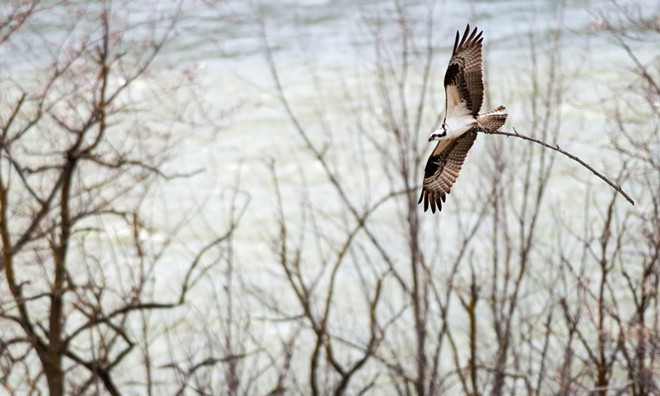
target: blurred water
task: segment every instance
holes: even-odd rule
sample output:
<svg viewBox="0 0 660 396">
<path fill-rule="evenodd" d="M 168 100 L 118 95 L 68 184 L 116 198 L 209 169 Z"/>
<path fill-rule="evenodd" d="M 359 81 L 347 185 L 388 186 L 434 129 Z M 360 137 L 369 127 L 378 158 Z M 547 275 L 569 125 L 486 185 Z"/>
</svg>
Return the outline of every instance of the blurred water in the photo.
<svg viewBox="0 0 660 396">
<path fill-rule="evenodd" d="M 161 73 L 158 78 L 167 79 L 170 69 L 189 68 L 199 83 L 200 102 L 216 125 L 191 132 L 187 126 L 175 131 L 186 137 L 179 148 L 180 154 L 166 169 L 175 172 L 203 171 L 191 179 L 173 181 L 162 186 L 150 207 L 155 224 L 165 227 L 201 201 L 211 202 L 203 213 L 206 220 L 200 227 L 193 223 L 183 234 L 192 245 L 204 239 L 209 223 L 221 229 L 226 222 L 228 199 L 240 176 L 239 202 L 250 205 L 239 232 L 240 256 L 246 262 L 259 262 L 271 256 L 269 242 L 275 234 L 273 184 L 267 164 L 276 161 L 286 207 L 295 213 L 302 200 L 315 201 L 327 210 L 343 210 L 321 167 L 306 150 L 273 93 L 275 88 L 266 63 L 262 31 L 267 35 L 287 98 L 315 144 L 332 143 L 335 167 L 355 204 L 374 198 L 389 186 L 378 168 L 379 154 L 373 150 L 356 152 L 355 126 L 345 113 L 351 101 L 372 95 L 374 47 L 369 31 L 377 26 L 387 40 L 400 34 L 396 5 L 392 0 L 224 1 L 155 1 L 143 2 L 113 2 L 113 10 L 125 18 L 117 18 L 137 37 L 155 25 L 142 22 L 164 20 L 181 6 L 174 37 L 155 66 Z M 427 18 L 433 12 L 433 45 L 436 49 L 431 83 L 436 89 L 428 100 L 440 112 L 445 97 L 441 84 L 456 30 L 462 30 L 467 22 L 484 30 L 484 47 L 488 73 L 486 82 L 493 105 L 506 104 L 510 114 L 507 127 L 525 125 L 530 111 L 522 98 L 532 90 L 523 77 L 530 74 L 529 37 L 548 38 L 553 28 L 561 25 L 561 69 L 565 79 L 560 142 L 564 148 L 581 155 L 606 174 L 613 175 L 619 168 L 602 148 L 607 139 L 604 100 L 627 83 L 621 79 L 632 63 L 599 26 L 600 15 L 612 15 L 615 4 L 657 19 L 660 3 L 652 0 L 631 1 L 614 3 L 592 0 L 562 2 L 553 1 L 465 1 L 457 2 L 410 0 L 403 5 L 411 32 L 423 45 Z M 74 42 L 86 28 L 84 15 L 99 13 L 101 8 L 72 1 L 69 13 L 54 13 L 49 23 L 31 26 L 15 47 L 0 46 L 4 74 L 10 72 L 15 80 L 32 81 L 30 65 L 37 65 L 58 47 L 43 52 L 29 51 L 23 56 L 10 56 L 22 46 L 29 46 L 39 39 Z M 558 160 L 560 180 L 552 180 L 554 204 L 579 202 L 585 187 L 572 178 L 588 179 L 589 175 L 562 157 Z M 480 166 L 474 160 L 484 152 L 485 139 L 479 138 L 448 203 L 451 209 L 456 195 L 479 188 Z M 658 56 L 657 43 L 642 37 L 629 43 L 642 62 Z M 372 181 L 367 186 L 356 166 L 371 162 Z M 431 130 L 437 116 L 431 114 L 422 121 L 422 130 Z M 376 219 L 386 234 L 393 218 Z M 426 132 L 419 135 L 419 144 L 430 153 Z M 419 75 L 422 65 L 412 65 L 410 73 Z M 548 58 L 539 55 L 539 68 L 543 70 Z M 605 197 L 609 196 L 608 186 L 598 185 Z M 354 92 L 352 99 L 347 99 L 344 88 Z M 156 78 L 141 84 L 159 84 Z M 442 217 L 451 218 L 451 210 L 447 210 Z"/>
<path fill-rule="evenodd" d="M 355 74 L 373 54 L 373 47 L 365 26 L 379 23 L 385 36 L 399 34 L 394 3 L 386 0 L 356 2 L 338 1 L 303 1 L 221 2 L 211 10 L 202 7 L 197 15 L 194 9 L 184 24 L 194 24 L 194 31 L 201 33 L 177 39 L 172 56 L 198 62 L 198 71 L 207 89 L 207 99 L 221 106 L 243 105 L 214 141 L 192 142 L 174 167 L 199 166 L 208 170 L 194 182 L 200 193 L 216 193 L 235 181 L 238 169 L 242 171 L 241 188 L 252 199 L 240 238 L 245 244 L 246 262 L 259 261 L 270 255 L 268 244 L 263 239 L 274 220 L 273 184 L 266 163 L 272 159 L 278 163 L 286 205 L 298 206 L 304 179 L 311 188 L 313 199 L 321 200 L 326 210 L 338 205 L 338 200 L 319 166 L 308 153 L 272 93 L 274 87 L 266 65 L 260 23 L 261 17 L 288 98 L 316 144 L 331 140 L 334 147 L 353 147 L 351 128 L 344 116 L 342 84 L 352 84 L 366 76 Z M 598 169 L 611 176 L 619 168 L 608 159 L 601 145 L 608 141 L 605 129 L 607 120 L 602 101 L 623 85 L 619 78 L 631 63 L 608 35 L 598 28 L 599 15 L 612 9 L 612 3 L 597 1 L 568 1 L 560 14 L 560 1 L 481 1 L 439 2 L 432 8 L 435 20 L 433 42 L 437 49 L 432 78 L 436 86 L 440 87 L 456 30 L 462 30 L 467 22 L 484 30 L 488 80 L 493 105 L 506 103 L 510 114 L 508 127 L 525 125 L 529 110 L 521 99 L 531 88 L 520 77 L 530 72 L 529 35 L 546 38 L 559 23 L 562 27 L 561 66 L 566 80 L 560 140 L 562 147 L 582 155 Z M 588 174 L 566 159 L 561 157 L 558 161 L 560 180 L 553 180 L 552 197 L 549 206 L 563 202 L 577 208 L 585 188 L 573 178 L 589 179 Z M 469 163 L 480 156 L 485 144 L 483 137 L 478 142 L 454 190 L 456 194 L 478 188 L 479 166 Z M 346 149 L 347 158 L 337 158 L 337 170 L 353 188 L 357 203 L 368 188 L 350 177 L 355 150 Z M 417 34 L 423 33 L 425 20 L 431 8 L 428 1 L 407 1 L 405 10 Z M 631 43 L 641 58 L 647 60 L 658 55 L 656 42 L 640 40 Z M 638 7 L 646 16 L 659 15 L 660 3 L 652 0 L 621 3 L 623 7 Z M 323 130 L 315 105 L 323 94 L 325 122 L 330 125 L 331 134 Z M 438 89 L 430 100 L 439 107 L 444 103 L 444 92 Z M 541 53 L 537 62 L 543 71 L 547 59 Z M 321 94 L 314 85 L 315 74 L 323 90 Z M 609 187 L 595 183 L 609 197 Z M 423 121 L 430 131 L 434 118 Z"/>
<path fill-rule="evenodd" d="M 215 125 L 176 128 L 173 132 L 183 137 L 178 156 L 167 164 L 165 171 L 183 173 L 202 170 L 193 177 L 159 184 L 145 207 L 155 234 L 144 236 L 156 241 L 163 229 L 177 228 L 184 247 L 166 261 L 170 267 L 159 267 L 157 281 L 161 288 L 177 294 L 178 278 L 185 263 L 177 255 L 187 258 L 214 235 L 223 233 L 234 197 L 238 206 L 248 206 L 238 231 L 235 257 L 242 273 L 248 275 L 251 283 L 281 287 L 275 276 L 273 246 L 277 238 L 276 205 L 273 181 L 267 164 L 275 161 L 288 220 L 295 225 L 302 224 L 301 204 L 323 209 L 317 221 L 331 226 L 322 229 L 340 228 L 348 216 L 323 171 L 307 150 L 274 95 L 274 86 L 265 60 L 262 27 L 266 33 L 289 101 L 315 144 L 332 143 L 333 168 L 347 188 L 347 194 L 356 206 L 373 201 L 390 187 L 381 166 L 380 154 L 372 150 L 360 151 L 354 121 L 346 112 L 350 101 L 372 96 L 374 48 L 368 29 L 378 25 L 387 39 L 400 34 L 394 0 L 202 1 L 184 1 L 174 38 L 156 65 L 159 78 L 166 79 L 173 68 L 189 68 L 198 82 L 197 99 Z M 403 2 L 414 35 L 423 35 L 429 11 L 434 14 L 433 43 L 436 50 L 432 76 L 434 91 L 428 101 L 440 112 L 444 101 L 442 81 L 456 30 L 463 30 L 467 22 L 484 30 L 485 57 L 488 67 L 487 83 L 493 105 L 507 104 L 510 116 L 506 129 L 527 124 L 529 112 L 524 96 L 532 91 L 524 77 L 530 73 L 529 35 L 545 39 L 558 24 L 562 25 L 561 62 L 565 90 L 559 141 L 563 148 L 578 154 L 607 175 L 615 176 L 619 168 L 603 148 L 607 140 L 606 100 L 628 83 L 622 78 L 632 63 L 605 32 L 598 29 L 599 14 L 613 8 L 613 3 L 598 0 L 566 1 L 561 15 L 559 1 L 437 1 L 432 8 L 430 1 L 411 0 Z M 561 207 L 560 215 L 579 222 L 586 186 L 577 179 L 586 180 L 607 199 L 610 195 L 609 188 L 563 157 L 557 159 L 557 176 L 552 178 L 547 208 Z M 438 231 L 437 219 L 441 218 L 444 235 L 458 232 L 454 223 L 459 208 L 469 216 L 469 199 L 479 192 L 487 138 L 480 136 L 444 209 L 431 226 Z M 400 236 L 400 221 L 391 205 L 380 210 L 370 223 L 391 252 L 405 263 L 406 243 Z M 178 2 L 151 0 L 147 2 L 114 1 L 114 7 L 127 18 L 122 22 L 139 26 L 142 20 L 169 14 L 178 7 Z M 0 45 L 1 73 L 30 81 L 30 67 L 51 54 L 34 52 L 23 57 Z M 66 32 L 78 22 L 53 15 L 52 24 L 33 27 L 22 43 L 27 46 L 36 37 L 49 37 L 54 42 L 66 40 Z M 644 62 L 659 55 L 658 43 L 642 38 L 629 43 Z M 660 13 L 660 2 L 653 0 L 619 2 L 622 7 L 636 7 L 646 16 L 657 18 Z M 356 282 L 355 269 L 344 267 L 339 280 Z M 308 222 L 299 239 L 308 245 L 314 258 L 314 237 L 303 238 L 310 229 Z M 422 129 L 430 131 L 437 116 L 430 114 L 422 122 Z M 347 298 L 339 311 L 349 315 L 357 309 Z M 130 239 L 132 230 L 118 230 L 114 236 L 120 241 Z M 204 210 L 188 222 L 184 217 L 204 202 Z M 193 298 L 208 304 L 206 290 L 198 290 Z M 425 133 L 419 134 L 419 146 L 430 152 Z M 423 65 L 411 65 L 410 74 L 419 74 Z M 505 144 L 521 146 L 527 143 L 510 139 Z M 547 58 L 539 55 L 539 68 L 544 69 Z M 439 239 L 435 233 L 425 233 L 422 238 Z M 330 244 L 338 235 L 322 235 Z M 159 84 L 157 77 L 141 84 Z M 546 215 L 542 221 L 554 222 L 556 218 Z M 438 265 L 438 273 L 444 276 L 445 268 Z M 347 100 L 344 89 L 354 94 Z"/>
</svg>

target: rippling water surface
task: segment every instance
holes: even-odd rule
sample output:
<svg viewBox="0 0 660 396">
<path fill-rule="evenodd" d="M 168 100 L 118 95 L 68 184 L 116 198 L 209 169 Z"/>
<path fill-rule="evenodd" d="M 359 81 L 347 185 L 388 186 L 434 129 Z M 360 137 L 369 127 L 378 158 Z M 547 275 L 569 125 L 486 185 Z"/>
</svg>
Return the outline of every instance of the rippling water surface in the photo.
<svg viewBox="0 0 660 396">
<path fill-rule="evenodd" d="M 237 171 L 241 170 L 241 188 L 251 199 L 241 232 L 247 262 L 271 254 L 263 238 L 273 223 L 262 220 L 274 217 L 273 184 L 266 163 L 275 159 L 279 170 L 287 205 L 298 205 L 304 176 L 313 198 L 324 202 L 329 209 L 338 202 L 320 168 L 307 151 L 273 94 L 274 85 L 267 68 L 261 31 L 263 24 L 288 99 L 316 144 L 332 141 L 335 148 L 346 145 L 346 150 L 335 150 L 337 166 L 357 198 L 363 193 L 358 179 L 350 181 L 355 152 L 351 149 L 353 129 L 346 126 L 344 84 L 356 89 L 370 82 L 370 63 L 374 58 L 373 40 L 367 31 L 377 23 L 388 37 L 399 33 L 395 7 L 390 1 L 339 1 L 264 1 L 260 5 L 237 2 L 219 3 L 215 13 L 203 8 L 184 20 L 198 34 L 178 39 L 172 56 L 195 61 L 209 100 L 221 107 L 241 106 L 224 124 L 224 128 L 213 142 L 189 143 L 177 166 L 201 167 L 208 170 L 196 179 L 196 186 L 216 194 L 225 186 L 235 181 Z M 559 140 L 564 148 L 583 155 L 605 174 L 619 169 L 602 158 L 608 154 L 601 146 L 608 141 L 603 103 L 622 87 L 620 74 L 631 67 L 630 61 L 609 35 L 600 28 L 601 15 L 608 15 L 613 5 L 599 1 L 567 1 L 563 12 L 556 1 L 477 1 L 471 2 L 437 2 L 434 7 L 433 45 L 436 49 L 432 77 L 436 89 L 429 101 L 440 111 L 445 99 L 441 84 L 455 32 L 469 22 L 484 30 L 485 55 L 488 69 L 487 82 L 492 104 L 506 103 L 509 111 L 509 128 L 525 124 L 529 117 L 528 103 L 523 99 L 532 89 L 523 77 L 531 71 L 530 34 L 539 40 L 549 39 L 553 29 L 561 25 L 561 72 L 564 78 L 564 99 Z M 573 178 L 588 179 L 588 175 L 563 158 L 558 160 L 561 176 L 553 181 L 550 205 L 578 202 L 584 187 Z M 457 196 L 476 187 L 479 174 L 478 158 L 486 143 L 480 138 L 453 192 Z M 405 8 L 413 34 L 421 35 L 418 42 L 422 43 L 429 3 L 425 1 L 408 1 Z M 630 43 L 647 61 L 658 54 L 654 43 L 642 40 Z M 623 4 L 638 8 L 649 15 L 657 15 L 660 5 L 653 0 Z M 537 61 L 542 74 L 547 67 L 548 57 L 540 50 Z M 435 118 L 430 116 L 423 120 L 423 129 L 432 129 Z M 373 168 L 378 167 L 377 153 L 368 150 L 364 155 L 374 155 Z M 319 115 L 315 104 L 323 101 L 323 116 Z M 419 73 L 422 65 L 412 65 L 410 73 Z M 418 137 L 423 146 L 426 134 Z M 324 131 L 321 120 L 330 126 Z M 317 80 L 322 92 L 313 84 Z"/>
<path fill-rule="evenodd" d="M 340 230 L 349 215 L 318 162 L 306 148 L 277 98 L 265 54 L 264 33 L 276 64 L 286 97 L 315 147 L 327 146 L 332 168 L 355 207 L 374 202 L 390 188 L 380 153 L 357 136 L 356 117 L 348 109 L 379 109 L 374 62 L 376 58 L 372 31 L 379 28 L 386 42 L 402 32 L 394 0 L 231 1 L 184 1 L 175 36 L 155 66 L 165 79 L 172 68 L 188 68 L 198 83 L 196 94 L 201 106 L 193 108 L 213 120 L 215 125 L 175 128 L 173 133 L 184 137 L 176 158 L 167 164 L 166 172 L 200 172 L 190 178 L 163 183 L 155 189 L 148 211 L 157 237 L 158 228 L 172 227 L 183 214 L 205 202 L 204 210 L 184 225 L 182 255 L 194 251 L 215 233 L 223 232 L 231 207 L 247 208 L 237 231 L 234 255 L 239 274 L 258 286 L 281 287 L 273 246 L 278 240 L 277 205 L 270 163 L 276 166 L 284 208 L 292 225 L 303 224 L 301 206 L 319 209 L 306 218 L 300 237 L 310 258 L 319 259 L 338 235 L 322 235 L 320 242 L 304 234 L 311 231 L 312 214 L 322 230 Z M 606 111 L 627 83 L 625 77 L 633 64 L 602 26 L 602 15 L 609 15 L 614 6 L 605 0 L 566 1 L 562 9 L 559 1 L 437 1 L 432 8 L 427 1 L 403 1 L 408 31 L 422 49 L 426 42 L 425 31 L 429 13 L 433 14 L 432 44 L 435 50 L 430 84 L 435 88 L 428 99 L 430 108 L 421 121 L 419 146 L 428 153 L 433 148 L 425 141 L 445 103 L 442 81 L 456 30 L 463 30 L 467 22 L 483 30 L 490 107 L 506 103 L 510 115 L 506 129 L 529 126 L 532 62 L 530 42 L 540 45 L 535 62 L 543 83 L 549 60 L 545 45 L 559 25 L 561 31 L 559 72 L 563 80 L 563 99 L 558 140 L 562 147 L 579 155 L 607 175 L 615 176 L 620 166 L 606 147 L 611 131 Z M 563 157 L 557 159 L 557 171 L 550 181 L 546 205 L 568 221 L 582 221 L 581 213 L 588 179 L 592 190 L 602 191 L 602 200 L 610 198 L 611 190 L 584 170 Z M 487 141 L 501 137 L 480 136 L 442 213 L 442 236 L 458 233 L 455 213 L 470 214 L 469 202 L 481 189 Z M 401 238 L 402 221 L 392 206 L 384 206 L 369 222 L 393 256 L 405 263 L 406 241 Z M 137 23 L 159 12 L 170 13 L 176 3 L 151 0 L 147 2 L 114 1 Z M 659 55 L 658 44 L 642 36 L 628 42 L 643 63 Z M 6 66 L 20 77 L 21 69 L 39 61 L 41 54 L 10 58 L 0 52 Z M 660 3 L 654 0 L 618 3 L 655 18 L 660 14 Z M 162 289 L 175 291 L 167 281 L 180 276 L 174 257 L 170 270 L 158 268 Z M 388 133 L 369 116 L 364 117 L 364 126 L 375 140 Z M 38 29 L 34 35 L 64 35 L 59 19 Z M 409 69 L 411 81 L 420 76 L 424 64 L 412 63 Z M 557 217 L 549 215 L 540 220 L 552 227 Z M 339 277 L 352 277 L 357 270 L 348 267 Z M 428 241 L 440 239 L 438 234 L 426 233 L 421 237 Z M 200 288 L 193 299 L 205 300 L 205 288 Z M 523 148 L 524 142 L 507 139 L 505 143 Z M 349 316 L 354 307 L 342 307 Z M 351 300 L 336 303 L 350 306 Z M 144 85 L 160 83 L 151 79 Z"/>
</svg>

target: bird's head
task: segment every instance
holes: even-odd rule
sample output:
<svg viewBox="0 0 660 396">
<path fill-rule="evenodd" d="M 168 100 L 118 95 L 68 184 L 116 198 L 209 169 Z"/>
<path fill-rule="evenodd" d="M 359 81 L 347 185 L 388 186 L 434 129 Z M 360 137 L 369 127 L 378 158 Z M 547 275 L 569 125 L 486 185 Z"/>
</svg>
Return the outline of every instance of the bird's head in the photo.
<svg viewBox="0 0 660 396">
<path fill-rule="evenodd" d="M 430 134 L 429 138 L 429 142 L 436 140 L 442 140 L 447 134 L 447 125 L 444 120 L 441 127 L 441 128 L 434 131 Z"/>
</svg>

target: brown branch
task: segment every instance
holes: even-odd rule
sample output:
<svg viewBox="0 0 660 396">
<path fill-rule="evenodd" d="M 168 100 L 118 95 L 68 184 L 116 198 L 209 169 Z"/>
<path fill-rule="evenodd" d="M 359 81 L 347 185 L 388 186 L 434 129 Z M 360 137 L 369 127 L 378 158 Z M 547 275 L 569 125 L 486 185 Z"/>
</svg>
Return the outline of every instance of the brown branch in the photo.
<svg viewBox="0 0 660 396">
<path fill-rule="evenodd" d="M 577 162 L 605 182 L 612 188 L 624 197 L 629 202 L 634 206 L 635 204 L 634 200 L 618 185 L 613 182 L 605 176 L 600 173 L 587 163 L 578 157 L 560 148 L 558 144 L 553 145 L 526 135 L 519 134 L 515 128 L 513 128 L 514 133 L 501 131 L 491 131 L 479 130 L 478 132 L 494 135 L 499 135 L 509 137 L 515 137 L 535 143 L 562 154 L 567 157 Z"/>
</svg>

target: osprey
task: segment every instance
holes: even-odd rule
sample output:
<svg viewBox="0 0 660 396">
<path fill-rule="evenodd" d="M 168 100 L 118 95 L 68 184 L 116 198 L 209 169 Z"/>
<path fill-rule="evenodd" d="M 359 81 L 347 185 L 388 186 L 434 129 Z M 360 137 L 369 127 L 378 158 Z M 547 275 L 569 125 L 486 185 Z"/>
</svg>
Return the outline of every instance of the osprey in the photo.
<svg viewBox="0 0 660 396">
<path fill-rule="evenodd" d="M 469 23 L 459 43 L 460 35 L 457 31 L 451 58 L 444 79 L 446 105 L 445 116 L 440 129 L 436 130 L 430 134 L 429 141 L 439 140 L 426 165 L 422 191 L 418 203 L 424 202 L 424 212 L 431 206 L 431 211 L 435 213 L 436 208 L 440 211 L 445 200 L 458 176 L 466 156 L 473 144 L 479 130 L 489 132 L 497 131 L 505 123 L 507 116 L 504 105 L 483 114 L 479 114 L 483 98 L 482 41 L 482 33 L 475 27 L 471 34 Z"/>
</svg>

